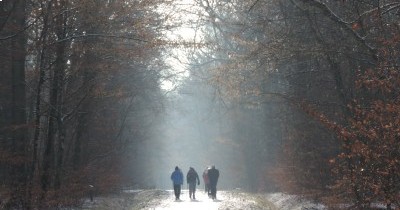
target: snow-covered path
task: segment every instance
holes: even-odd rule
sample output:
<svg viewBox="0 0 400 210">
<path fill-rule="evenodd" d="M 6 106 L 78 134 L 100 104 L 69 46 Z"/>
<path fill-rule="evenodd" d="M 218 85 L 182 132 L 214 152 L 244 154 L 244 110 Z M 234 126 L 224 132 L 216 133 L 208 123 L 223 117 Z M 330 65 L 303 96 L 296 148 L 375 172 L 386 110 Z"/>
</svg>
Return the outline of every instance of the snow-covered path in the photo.
<svg viewBox="0 0 400 210">
<path fill-rule="evenodd" d="M 216 200 L 209 199 L 207 194 L 200 188 L 196 193 L 196 200 L 191 200 L 188 194 L 188 190 L 183 190 L 180 201 L 175 201 L 175 197 L 172 190 L 126 190 L 118 194 L 95 198 L 93 202 L 88 201 L 83 205 L 81 209 L 88 209 L 105 210 L 113 209 L 130 210 L 219 210 L 272 210 L 281 209 L 283 208 L 278 208 L 263 195 L 261 194 L 253 194 L 234 190 L 230 191 L 218 191 Z"/>
<path fill-rule="evenodd" d="M 153 209 L 158 210 L 164 210 L 168 209 L 172 210 L 172 209 L 176 210 L 180 209 L 201 210 L 208 209 L 210 210 L 219 208 L 223 200 L 226 199 L 224 195 L 226 193 L 222 192 L 218 192 L 217 197 L 219 199 L 213 200 L 207 197 L 209 196 L 201 190 L 196 192 L 196 200 L 189 199 L 189 195 L 187 190 L 183 190 L 183 194 L 181 195 L 181 199 L 177 201 L 174 198 L 173 191 L 169 191 L 171 196 L 167 199 L 163 200 L 156 208 Z"/>
<path fill-rule="evenodd" d="M 95 197 L 94 201 L 86 200 L 80 208 L 65 208 L 65 210 L 112 210 L 116 209 L 121 210 L 301 210 L 305 209 L 324 210 L 329 209 L 321 204 L 311 202 L 294 195 L 289 195 L 282 193 L 255 194 L 238 190 L 222 191 L 218 191 L 217 196 L 217 200 L 210 199 L 201 189 L 196 192 L 196 200 L 191 200 L 188 195 L 188 190 L 183 190 L 180 201 L 176 201 L 172 190 L 154 190 L 124 190 L 123 192 L 106 196 Z M 375 204 L 374 207 L 378 209 L 384 209 L 387 207 L 382 204 Z"/>
</svg>

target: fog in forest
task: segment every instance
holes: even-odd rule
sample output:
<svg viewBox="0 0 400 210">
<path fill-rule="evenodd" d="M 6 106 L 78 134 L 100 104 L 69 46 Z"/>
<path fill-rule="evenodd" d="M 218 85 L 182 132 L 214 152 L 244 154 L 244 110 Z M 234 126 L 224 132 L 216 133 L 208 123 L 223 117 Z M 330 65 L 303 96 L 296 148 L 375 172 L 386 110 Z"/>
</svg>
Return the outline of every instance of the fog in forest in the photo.
<svg viewBox="0 0 400 210">
<path fill-rule="evenodd" d="M 142 143 L 135 159 L 134 164 L 140 165 L 142 169 L 132 172 L 138 180 L 137 186 L 152 188 L 172 189 L 172 184 L 170 176 L 176 166 L 180 167 L 185 176 L 190 167 L 194 167 L 203 183 L 201 176 L 204 170 L 213 165 L 220 170 L 220 179 L 217 187 L 224 189 L 243 189 L 255 191 L 262 190 L 271 190 L 275 188 L 268 171 L 275 163 L 277 147 L 280 147 L 280 133 L 278 116 L 282 113 L 283 108 L 280 100 L 269 99 L 266 105 L 259 105 L 265 102 L 250 95 L 239 100 L 227 97 L 219 86 L 210 80 L 213 70 L 222 64 L 214 61 L 213 57 L 226 56 L 215 54 L 208 46 L 197 48 L 188 47 L 167 49 L 164 58 L 168 65 L 167 74 L 174 75 L 171 80 L 162 80 L 161 87 L 165 92 L 166 99 L 163 103 L 163 109 L 149 135 L 149 139 Z M 190 13 L 204 13 L 204 8 L 193 1 L 184 0 L 173 9 L 166 9 L 160 11 L 164 13 L 174 12 L 178 27 L 164 35 L 169 39 L 197 43 L 204 42 L 214 36 L 211 25 L 202 23 L 192 24 L 190 22 L 197 22 L 199 17 Z M 284 87 L 275 83 L 271 83 L 264 87 L 276 92 L 283 91 Z M 229 42 L 219 44 L 228 46 Z"/>
<path fill-rule="evenodd" d="M 201 175 L 207 167 L 214 165 L 220 172 L 218 189 L 265 193 L 281 192 L 314 200 L 329 207 L 353 205 L 358 209 L 369 209 L 373 203 L 385 203 L 387 210 L 399 206 L 400 178 L 400 90 L 399 56 L 400 52 L 400 2 L 396 0 L 363 0 L 341 1 L 315 0 L 118 0 L 46 0 L 40 1 L 0 0 L 0 209 L 48 209 L 54 207 L 80 205 L 85 196 L 96 191 L 97 195 L 112 195 L 127 189 L 172 189 L 170 176 L 177 165 L 185 175 L 191 166 Z"/>
<path fill-rule="evenodd" d="M 153 185 L 158 188 L 171 188 L 172 184 L 170 179 L 170 175 L 176 166 L 180 167 L 185 175 L 190 167 L 194 167 L 200 176 L 207 166 L 215 165 L 220 171 L 221 175 L 219 187 L 227 189 L 240 188 L 247 184 L 243 172 L 246 168 L 240 157 L 242 152 L 230 137 L 236 133 L 229 133 L 229 123 L 225 115 L 227 111 L 220 103 L 213 92 L 212 88 L 200 82 L 194 84 L 189 84 L 174 94 L 166 105 L 167 114 L 163 116 L 161 122 L 163 123 L 156 132 L 152 134 L 152 139 L 144 144 L 139 154 L 141 162 L 145 164 L 144 169 L 148 172 L 143 175 L 151 174 L 148 184 Z M 186 78 L 189 82 L 192 78 Z"/>
<path fill-rule="evenodd" d="M 218 186 L 221 189 L 274 190 L 274 183 L 268 179 L 269 170 L 275 163 L 276 155 L 275 151 L 281 146 L 278 115 L 281 107 L 270 101 L 265 111 L 252 104 L 234 104 L 223 99 L 218 90 L 204 79 L 204 70 L 194 67 L 190 69 L 193 73 L 179 81 L 179 87 L 168 93 L 164 107 L 165 111 L 157 121 L 155 128 L 150 135 L 149 139 L 141 144 L 135 163 L 140 165 L 141 170 L 132 172 L 139 181 L 136 187 L 171 189 L 172 184 L 169 177 L 176 166 L 180 167 L 185 176 L 190 166 L 194 167 L 203 183 L 201 176 L 204 170 L 213 165 L 220 170 L 220 180 Z"/>
</svg>

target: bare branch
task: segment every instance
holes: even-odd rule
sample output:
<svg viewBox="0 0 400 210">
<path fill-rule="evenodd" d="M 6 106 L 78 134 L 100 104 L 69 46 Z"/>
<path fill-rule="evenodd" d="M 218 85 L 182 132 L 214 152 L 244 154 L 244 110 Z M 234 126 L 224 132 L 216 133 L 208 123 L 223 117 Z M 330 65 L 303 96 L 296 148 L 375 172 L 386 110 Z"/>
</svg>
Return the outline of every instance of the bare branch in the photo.
<svg viewBox="0 0 400 210">
<path fill-rule="evenodd" d="M 107 34 L 83 34 L 81 35 L 77 35 L 68 37 L 64 39 L 57 40 L 57 42 L 62 42 L 74 39 L 84 38 L 93 37 L 98 37 L 113 38 L 124 39 L 133 40 L 141 42 L 145 42 L 146 43 L 150 41 L 142 39 L 126 36 L 117 35 Z"/>
<path fill-rule="evenodd" d="M 22 33 L 34 24 L 36 21 L 35 21 L 31 23 L 25 27 L 21 30 L 17 32 L 14 34 L 8 36 L 2 37 L 0 37 L 0 41 L 2 41 L 14 38 L 15 37 Z"/>
<path fill-rule="evenodd" d="M 377 59 L 377 50 L 366 42 L 365 38 L 352 29 L 351 24 L 351 23 L 345 21 L 338 16 L 325 4 L 319 1 L 315 0 L 298 0 L 309 6 L 319 9 L 322 13 L 324 15 L 336 23 L 342 28 L 344 29 L 351 34 L 352 34 L 355 39 L 369 50 L 369 51 L 373 56 L 374 59 Z M 300 7 L 295 1 L 296 0 L 291 0 L 293 4 L 297 7 L 302 10 L 307 10 L 305 9 Z"/>
<path fill-rule="evenodd" d="M 248 11 L 249 13 L 259 1 L 260 0 L 256 0 L 251 6 Z"/>
</svg>

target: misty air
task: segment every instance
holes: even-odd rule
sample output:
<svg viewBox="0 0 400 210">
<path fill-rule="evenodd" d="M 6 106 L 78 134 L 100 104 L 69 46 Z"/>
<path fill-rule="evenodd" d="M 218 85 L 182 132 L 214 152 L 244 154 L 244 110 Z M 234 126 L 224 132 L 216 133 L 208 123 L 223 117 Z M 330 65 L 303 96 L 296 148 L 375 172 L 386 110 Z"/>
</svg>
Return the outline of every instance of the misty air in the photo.
<svg viewBox="0 0 400 210">
<path fill-rule="evenodd" d="M 400 0 L 247 0 L 0 0 L 0 194 L 0 209 L 159 209 L 232 209 L 243 210 L 354 209 L 358 210 L 379 209 L 395 210 L 400 208 L 400 60 Z"/>
</svg>

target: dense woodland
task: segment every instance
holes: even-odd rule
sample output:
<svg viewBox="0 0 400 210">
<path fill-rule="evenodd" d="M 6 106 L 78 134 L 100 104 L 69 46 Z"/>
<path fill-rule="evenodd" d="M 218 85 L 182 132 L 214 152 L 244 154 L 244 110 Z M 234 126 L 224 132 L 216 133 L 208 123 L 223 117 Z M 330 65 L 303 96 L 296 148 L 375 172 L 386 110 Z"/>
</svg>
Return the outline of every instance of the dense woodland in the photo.
<svg viewBox="0 0 400 210">
<path fill-rule="evenodd" d="M 190 1 L 152 0 L 4 0 L 0 2 L 0 148 L 0 208 L 33 209 L 79 205 L 92 189 L 89 185 L 95 186 L 97 193 L 110 193 L 142 181 L 145 176 L 130 172 L 147 170 L 137 159 L 143 144 L 152 140 L 153 133 L 168 128 L 163 123 L 163 116 L 170 111 L 169 106 L 174 97 L 180 104 L 189 103 L 181 98 L 189 94 L 209 99 L 208 104 L 193 100 L 197 106 L 210 107 L 218 114 L 215 124 L 193 124 L 208 140 L 218 142 L 215 147 L 233 150 L 238 155 L 234 159 L 244 167 L 235 170 L 245 190 L 256 192 L 278 191 L 305 196 L 333 208 L 343 203 L 351 209 L 368 209 L 372 203 L 384 203 L 389 210 L 400 206 L 400 77 L 399 69 L 400 13 L 400 0 L 196 0 Z M 174 66 L 165 61 L 172 49 L 179 49 L 186 52 L 188 67 L 184 76 L 172 70 Z M 196 38 L 169 40 L 166 34 L 184 25 L 196 31 Z M 175 88 L 167 91 L 160 87 L 165 80 L 175 81 Z M 192 17 L 185 22 L 185 15 Z M 208 113 L 198 112 L 199 117 Z"/>
</svg>

